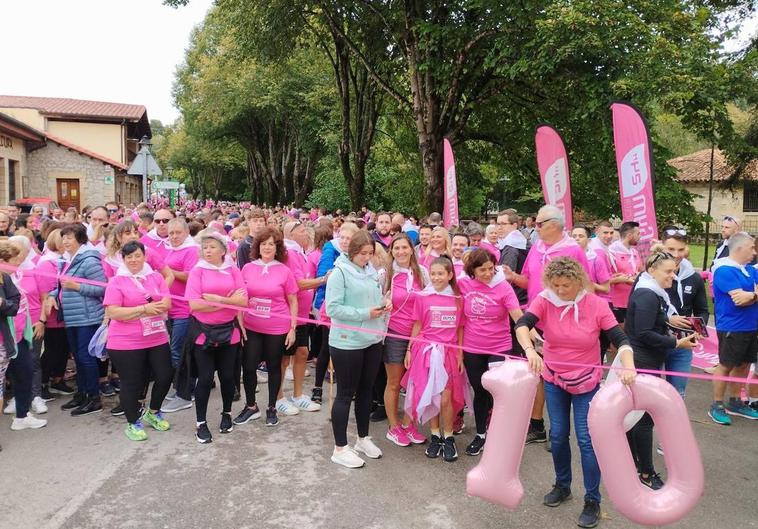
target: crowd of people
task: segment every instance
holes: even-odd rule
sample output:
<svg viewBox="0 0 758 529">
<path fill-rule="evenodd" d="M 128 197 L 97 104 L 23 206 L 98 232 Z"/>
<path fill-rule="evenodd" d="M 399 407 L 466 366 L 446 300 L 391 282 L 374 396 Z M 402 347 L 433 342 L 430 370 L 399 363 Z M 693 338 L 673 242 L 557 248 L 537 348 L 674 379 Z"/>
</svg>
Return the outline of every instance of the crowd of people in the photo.
<svg viewBox="0 0 758 529">
<path fill-rule="evenodd" d="M 50 401 L 65 396 L 62 409 L 77 417 L 103 411 L 103 397 L 120 396 L 110 414 L 125 417 L 128 440 L 144 441 L 149 430 L 170 430 L 169 416 L 195 407 L 196 441 L 210 444 L 209 399 L 217 379 L 222 399 L 218 432 L 223 435 L 264 416 L 269 428 L 299 413 L 321 411 L 327 373 L 338 388 L 329 413 L 335 441 L 330 461 L 354 469 L 383 454 L 370 435 L 370 424 L 387 420 L 386 439 L 400 447 L 426 443 L 425 456 L 453 463 L 459 455 L 455 436 L 464 431 L 464 408 L 473 414 L 475 432 L 463 452 L 477 457 L 485 448 L 494 399 L 482 384 L 482 376 L 511 357 L 522 357 L 540 379 L 525 443 L 550 443 L 556 481 L 543 503 L 554 508 L 571 498 L 570 418 L 573 414 L 585 490 L 578 526 L 595 527 L 600 519 L 600 474 L 587 423 L 589 404 L 599 388 L 604 371 L 598 367 L 619 355 L 621 382 L 633 385 L 637 368 L 689 373 L 693 349 L 709 320 L 707 284 L 689 261 L 688 233 L 678 226 L 666 226 L 648 255 L 639 254 L 640 225 L 603 221 L 567 230 L 561 209 L 544 205 L 534 217 L 505 209 L 491 223 L 445 228 L 438 212 L 421 219 L 394 212 L 337 212 L 191 200 L 175 210 L 163 204 L 126 207 L 113 202 L 79 212 L 36 208 L 28 215 L 9 207 L 0 217 L 0 401 L 8 395 L 3 412 L 14 416 L 11 430 L 41 429 Z M 719 347 L 718 375 L 746 378 L 758 352 L 758 273 L 754 267 L 755 242 L 735 217 L 726 217 L 711 271 Z M 749 385 L 748 400 L 743 402 L 740 385 L 714 380 L 710 418 L 727 426 L 734 417 L 758 419 L 758 384 Z M 641 483 L 657 491 L 664 481 L 653 465 L 654 421 L 646 413 L 627 435 Z M 671 375 L 668 379 L 684 399 L 687 377 Z M 348 442 L 348 419 L 353 405 L 358 439 Z M 268 384 L 266 401 L 257 403 L 258 382 Z M 316 371 L 310 395 L 304 389 L 310 366 Z M 285 395 L 285 380 L 292 380 L 292 395 Z"/>
</svg>

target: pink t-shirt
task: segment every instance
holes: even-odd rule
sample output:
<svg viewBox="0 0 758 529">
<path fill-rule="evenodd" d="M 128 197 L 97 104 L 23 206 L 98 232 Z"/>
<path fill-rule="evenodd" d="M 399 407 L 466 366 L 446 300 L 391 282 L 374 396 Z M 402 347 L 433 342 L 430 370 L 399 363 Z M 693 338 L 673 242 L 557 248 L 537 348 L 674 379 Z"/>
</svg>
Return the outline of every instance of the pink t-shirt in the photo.
<svg viewBox="0 0 758 529">
<path fill-rule="evenodd" d="M 499 262 L 501 252 L 497 247 L 485 240 L 480 240 L 479 247 L 486 250 L 495 257 L 496 262 Z"/>
<path fill-rule="evenodd" d="M 168 244 L 168 238 L 159 240 L 152 237 L 150 232 L 141 237 L 140 242 L 144 245 L 146 249 L 150 249 L 156 252 L 157 256 L 161 262 L 165 259 L 167 252 L 166 244 Z M 150 253 L 148 250 L 146 253 Z"/>
<path fill-rule="evenodd" d="M 578 261 L 589 275 L 589 266 L 583 249 L 576 243 L 573 240 L 568 242 L 559 249 L 554 252 L 547 255 L 541 253 L 537 244 L 533 245 L 529 251 L 522 270 L 522 274 L 528 278 L 527 291 L 528 303 L 531 303 L 544 289 L 542 278 L 544 268 L 549 262 L 558 257 L 571 257 Z"/>
<path fill-rule="evenodd" d="M 308 266 L 306 261 L 306 257 L 300 252 L 289 250 L 287 260 L 287 266 L 292 272 L 296 281 L 307 279 L 312 279 L 314 276 L 310 274 Z M 315 289 L 308 289 L 306 290 L 299 290 L 297 294 L 298 306 L 298 318 L 308 318 L 310 313 L 310 309 L 313 303 Z M 297 325 L 305 325 L 305 322 L 299 321 Z"/>
<path fill-rule="evenodd" d="M 610 330 L 618 325 L 606 301 L 588 292 L 578 304 L 579 320 L 577 324 L 573 306 L 560 318 L 566 307 L 558 307 L 540 295 L 532 301 L 527 310 L 538 318 L 542 329 L 545 342 L 543 350 L 544 360 L 548 365 L 551 361 L 572 362 L 590 365 L 598 365 L 600 360 L 599 337 L 601 330 Z M 577 367 L 551 364 L 550 369 L 557 373 L 570 372 Z M 543 369 L 544 379 L 550 382 L 554 379 L 548 369 Z"/>
<path fill-rule="evenodd" d="M 245 287 L 241 272 L 234 266 L 228 267 L 222 270 L 215 270 L 196 266 L 189 275 L 184 296 L 189 300 L 203 300 L 202 295 L 207 293 L 228 297 L 235 291 Z M 235 319 L 238 311 L 232 308 L 225 308 L 210 312 L 190 312 L 200 323 L 214 325 L 227 323 Z M 231 344 L 239 343 L 240 337 L 239 330 L 235 327 L 233 331 Z M 196 344 L 204 344 L 206 337 L 202 334 L 196 339 Z"/>
<path fill-rule="evenodd" d="M 176 250 L 168 249 L 163 265 L 180 272 L 191 272 L 199 260 L 199 247 L 194 246 Z M 190 313 L 189 305 L 187 301 L 181 300 L 174 297 L 168 314 L 170 318 L 177 319 L 188 318 Z M 186 283 L 175 278 L 169 288 L 172 295 L 181 297 L 185 297 Z"/>
<path fill-rule="evenodd" d="M 123 263 L 123 259 L 120 253 L 118 253 L 114 256 L 103 256 L 102 263 L 104 272 L 107 278 L 109 279 L 115 276 L 118 269 Z M 157 252 L 146 247 L 145 250 L 145 261 L 154 270 L 152 271 L 160 272 L 165 265 L 160 259 Z"/>
<path fill-rule="evenodd" d="M 249 310 L 244 314 L 244 328 L 264 334 L 275 335 L 286 334 L 291 327 L 291 315 L 287 296 L 297 294 L 299 290 L 294 274 L 288 267 L 276 262 L 267 266 L 255 261 L 245 265 L 242 270 L 242 275 L 247 289 Z"/>
<path fill-rule="evenodd" d="M 422 322 L 419 338 L 442 345 L 457 345 L 458 341 L 457 335 L 458 327 L 464 324 L 464 319 L 462 311 L 458 306 L 458 301 L 455 297 L 436 293 L 429 294 L 425 293 L 414 296 L 413 319 Z"/>
<path fill-rule="evenodd" d="M 155 316 L 147 316 L 133 320 L 125 321 L 112 319 L 108 327 L 108 333 L 106 348 L 116 350 L 133 350 L 153 347 L 167 343 L 169 338 L 165 323 L 165 314 Z M 142 280 L 122 275 L 115 276 L 108 282 L 103 301 L 103 306 L 134 307 L 147 303 L 147 296 L 151 297 L 153 301 L 157 302 L 169 295 L 169 290 L 163 277 L 157 272 L 151 272 Z"/>
<path fill-rule="evenodd" d="M 34 270 L 28 269 L 23 272 L 17 287 L 21 296 L 18 313 L 14 316 L 15 338 L 17 343 L 23 339 L 23 334 L 27 321 L 27 309 L 29 313 L 30 322 L 32 325 L 39 319 L 41 312 L 40 292 L 34 272 Z"/>
<path fill-rule="evenodd" d="M 57 285 L 57 265 L 55 260 L 46 260 L 38 262 L 37 269 L 37 282 L 39 291 L 48 293 L 56 289 Z M 53 308 L 47 319 L 46 328 L 60 328 L 64 326 L 63 322 L 59 322 L 57 316 L 57 310 Z"/>
<path fill-rule="evenodd" d="M 636 249 L 632 248 L 630 252 L 619 251 L 613 249 L 614 244 L 609 250 L 610 258 L 613 272 L 623 274 L 634 275 L 641 271 L 641 262 L 640 257 Z M 615 308 L 627 308 L 628 304 L 628 300 L 632 290 L 633 285 L 622 283 L 612 284 L 610 290 L 611 300 Z"/>
<path fill-rule="evenodd" d="M 415 297 L 422 288 L 419 278 L 414 277 L 413 288 L 409 291 L 407 287 L 408 275 L 406 272 L 398 272 L 393 275 L 391 297 L 392 307 L 389 323 L 389 332 L 406 336 L 410 336 L 415 321 L 414 314 Z"/>
<path fill-rule="evenodd" d="M 475 279 L 466 278 L 459 281 L 458 285 L 464 300 L 463 304 L 465 319 L 463 342 L 464 351 L 485 351 L 494 353 L 509 352 L 512 348 L 512 341 L 510 331 L 510 319 L 509 310 L 519 309 L 519 301 L 512 287 L 507 281 L 503 281 L 491 287 Z"/>
<path fill-rule="evenodd" d="M 594 274 L 593 282 L 600 284 L 610 280 L 612 276 L 612 273 L 606 249 L 597 248 L 593 248 L 597 256 L 594 260 L 588 260 L 592 268 L 591 275 Z M 610 291 L 607 293 L 596 293 L 596 295 L 610 303 L 611 301 Z"/>
<path fill-rule="evenodd" d="M 315 249 L 308 254 L 306 259 L 308 271 L 311 278 L 315 278 L 317 272 L 318 264 L 322 255 L 322 249 Z"/>
</svg>

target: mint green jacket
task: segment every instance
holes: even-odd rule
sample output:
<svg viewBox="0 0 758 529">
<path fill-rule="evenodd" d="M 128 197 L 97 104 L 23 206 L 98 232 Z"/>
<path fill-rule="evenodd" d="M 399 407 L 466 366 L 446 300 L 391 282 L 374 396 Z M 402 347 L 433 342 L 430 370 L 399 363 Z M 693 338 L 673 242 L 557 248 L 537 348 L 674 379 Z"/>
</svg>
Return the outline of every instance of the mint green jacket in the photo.
<svg viewBox="0 0 758 529">
<path fill-rule="evenodd" d="M 370 309 L 382 306 L 384 302 L 376 271 L 371 265 L 361 268 L 350 261 L 345 254 L 341 254 L 335 262 L 335 266 L 327 280 L 325 297 L 326 313 L 334 324 L 375 331 L 372 333 L 332 326 L 329 336 L 329 345 L 339 349 L 353 350 L 362 349 L 382 341 L 383 337 L 380 333 L 386 332 L 386 321 L 384 317 L 370 319 Z"/>
</svg>

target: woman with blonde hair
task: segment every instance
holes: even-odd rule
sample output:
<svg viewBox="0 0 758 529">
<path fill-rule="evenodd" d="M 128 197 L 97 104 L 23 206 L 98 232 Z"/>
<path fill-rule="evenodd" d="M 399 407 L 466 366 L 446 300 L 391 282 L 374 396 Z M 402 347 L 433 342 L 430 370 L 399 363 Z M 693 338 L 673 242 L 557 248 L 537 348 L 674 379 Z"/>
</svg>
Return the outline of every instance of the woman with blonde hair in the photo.
<svg viewBox="0 0 758 529">
<path fill-rule="evenodd" d="M 445 255 L 452 258 L 452 253 L 451 238 L 447 229 L 438 225 L 432 230 L 428 252 L 420 258 L 420 264 L 428 270 L 432 262 L 438 257 Z"/>
</svg>

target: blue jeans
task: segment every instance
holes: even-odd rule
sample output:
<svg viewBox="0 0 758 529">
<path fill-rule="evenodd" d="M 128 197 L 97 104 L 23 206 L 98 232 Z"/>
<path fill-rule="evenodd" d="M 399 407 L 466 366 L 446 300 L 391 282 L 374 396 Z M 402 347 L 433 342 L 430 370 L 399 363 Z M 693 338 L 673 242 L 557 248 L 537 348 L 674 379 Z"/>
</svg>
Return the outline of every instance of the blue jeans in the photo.
<svg viewBox="0 0 758 529">
<path fill-rule="evenodd" d="M 69 345 L 74 353 L 74 357 L 77 369 L 77 392 L 85 393 L 91 398 L 95 398 L 99 397 L 99 373 L 98 360 L 89 354 L 88 347 L 91 340 L 94 334 L 100 325 L 99 324 L 77 327 L 66 327 L 66 331 Z"/>
<path fill-rule="evenodd" d="M 563 487 L 569 488 L 572 482 L 571 459 L 571 450 L 569 441 L 571 409 L 573 405 L 575 431 L 581 456 L 581 461 L 585 492 L 585 500 L 600 502 L 601 498 L 599 490 L 601 475 L 598 463 L 593 449 L 588 427 L 587 417 L 590 402 L 598 390 L 599 386 L 587 393 L 576 395 L 567 392 L 556 385 L 545 381 L 544 386 L 545 396 L 550 423 L 550 436 L 551 450 L 556 476 L 556 483 Z"/>
<path fill-rule="evenodd" d="M 679 348 L 668 351 L 665 358 L 665 370 L 675 372 L 690 373 L 691 369 L 692 355 L 692 350 L 688 349 Z M 688 377 L 671 376 L 667 374 L 666 379 L 680 394 L 684 399 L 686 386 L 688 381 Z"/>
<path fill-rule="evenodd" d="M 171 356 L 171 362 L 174 369 L 178 368 L 182 358 L 185 339 L 188 329 L 190 318 L 177 318 L 169 320 L 171 327 L 171 338 L 170 342 Z"/>
</svg>

